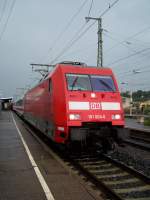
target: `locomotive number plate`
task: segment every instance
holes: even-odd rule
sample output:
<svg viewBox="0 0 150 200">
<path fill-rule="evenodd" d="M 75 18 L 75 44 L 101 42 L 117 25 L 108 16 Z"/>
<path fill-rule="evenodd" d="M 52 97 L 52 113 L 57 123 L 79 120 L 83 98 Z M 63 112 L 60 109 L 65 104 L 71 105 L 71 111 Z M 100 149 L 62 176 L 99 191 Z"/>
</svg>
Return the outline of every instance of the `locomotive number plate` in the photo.
<svg viewBox="0 0 150 200">
<path fill-rule="evenodd" d="M 101 104 L 97 102 L 90 102 L 90 109 L 95 110 L 96 110 L 99 109 L 97 110 L 101 109 Z"/>
<path fill-rule="evenodd" d="M 106 119 L 106 117 L 103 113 L 102 115 L 88 115 L 88 117 L 90 120 L 94 119 L 98 119 L 96 120 L 101 119 Z"/>
</svg>

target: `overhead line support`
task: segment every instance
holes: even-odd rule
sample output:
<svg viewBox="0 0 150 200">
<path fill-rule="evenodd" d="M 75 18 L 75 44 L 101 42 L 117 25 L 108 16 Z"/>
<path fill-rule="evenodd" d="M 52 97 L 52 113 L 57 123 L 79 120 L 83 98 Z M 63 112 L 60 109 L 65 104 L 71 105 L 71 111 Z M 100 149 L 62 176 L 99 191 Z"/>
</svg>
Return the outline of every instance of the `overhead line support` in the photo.
<svg viewBox="0 0 150 200">
<path fill-rule="evenodd" d="M 102 20 L 101 16 L 100 18 L 89 17 L 85 17 L 85 18 L 87 22 L 90 20 L 97 20 L 98 24 L 98 33 L 97 31 L 98 37 L 98 41 L 97 56 L 97 67 L 103 67 L 103 46 L 102 31 L 103 33 L 102 24 Z"/>
</svg>

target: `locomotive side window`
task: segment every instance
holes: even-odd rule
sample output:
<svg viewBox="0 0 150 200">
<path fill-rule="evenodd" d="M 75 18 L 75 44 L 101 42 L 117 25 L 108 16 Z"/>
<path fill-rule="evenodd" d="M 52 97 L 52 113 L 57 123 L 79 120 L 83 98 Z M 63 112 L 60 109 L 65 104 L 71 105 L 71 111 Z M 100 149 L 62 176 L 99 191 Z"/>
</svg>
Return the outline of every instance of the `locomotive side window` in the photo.
<svg viewBox="0 0 150 200">
<path fill-rule="evenodd" d="M 67 83 L 68 87 L 68 90 L 75 91 L 79 90 L 80 91 L 88 91 L 92 90 L 91 87 L 90 79 L 88 75 L 76 74 L 66 74 Z"/>
<path fill-rule="evenodd" d="M 91 82 L 93 91 L 106 91 L 111 92 L 112 90 L 112 92 L 116 91 L 116 89 L 114 83 L 114 82 L 111 76 L 102 76 L 93 75 L 89 76 L 91 77 Z"/>
<path fill-rule="evenodd" d="M 51 94 L 52 92 L 52 82 L 50 78 L 49 81 L 49 88 L 48 89 Z"/>
</svg>

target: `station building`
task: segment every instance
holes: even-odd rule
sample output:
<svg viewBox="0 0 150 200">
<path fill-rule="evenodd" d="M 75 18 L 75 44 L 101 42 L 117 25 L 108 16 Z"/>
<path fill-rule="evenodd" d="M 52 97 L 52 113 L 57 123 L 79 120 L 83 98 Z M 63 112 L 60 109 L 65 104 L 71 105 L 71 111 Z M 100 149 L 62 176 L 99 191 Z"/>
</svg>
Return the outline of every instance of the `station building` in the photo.
<svg viewBox="0 0 150 200">
<path fill-rule="evenodd" d="M 8 110 L 12 108 L 12 103 L 13 97 L 3 97 L 1 98 L 0 99 L 0 110 Z"/>
</svg>

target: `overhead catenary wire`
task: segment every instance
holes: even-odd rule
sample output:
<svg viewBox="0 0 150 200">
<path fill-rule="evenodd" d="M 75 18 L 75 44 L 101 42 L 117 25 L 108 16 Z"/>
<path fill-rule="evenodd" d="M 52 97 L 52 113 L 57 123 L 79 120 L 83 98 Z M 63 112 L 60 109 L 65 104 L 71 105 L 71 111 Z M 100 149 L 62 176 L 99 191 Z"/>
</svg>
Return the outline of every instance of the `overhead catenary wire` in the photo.
<svg viewBox="0 0 150 200">
<path fill-rule="evenodd" d="M 109 63 L 108 66 L 110 66 L 122 61 L 137 55 L 150 50 L 150 48 L 146 48 L 144 49 L 139 51 L 135 53 L 129 55 L 121 58 L 112 62 L 113 63 Z"/>
<path fill-rule="evenodd" d="M 84 1 L 75 13 L 71 18 L 66 25 L 62 30 L 54 41 L 51 46 L 48 50 L 48 54 L 51 52 L 58 43 L 63 37 L 66 32 L 70 27 L 73 22 L 82 10 L 86 4 L 89 0 L 84 0 Z"/>
<path fill-rule="evenodd" d="M 129 49 L 127 50 L 133 51 L 131 52 L 137 53 L 137 50 L 133 50 L 135 49 L 131 48 L 131 44 L 123 43 L 124 42 L 120 43 L 122 45 L 127 48 Z M 108 35 L 106 34 L 108 33 L 104 33 L 105 36 L 113 40 L 118 41 L 112 37 Z M 144 52 L 138 54 L 142 57 L 147 57 L 147 55 L 145 54 L 142 53 Z M 105 56 L 107 53 L 109 52 L 105 53 Z"/>
<path fill-rule="evenodd" d="M 51 61 L 52 64 L 56 62 L 58 59 L 59 58 L 71 48 L 79 39 L 83 37 L 88 30 L 97 22 L 95 21 L 87 27 L 81 34 L 77 33 L 79 34 L 75 34 L 75 35 L 72 39 L 72 40 L 67 43 L 67 44 L 63 49 L 56 57 L 56 58 Z M 110 6 L 109 4 L 109 7 L 102 12 L 99 17 L 100 18 L 106 14 L 119 0 L 115 0 Z M 85 27 L 86 23 L 81 27 L 80 32 L 81 32 L 84 27 Z"/>
<path fill-rule="evenodd" d="M 138 36 L 146 31 L 150 29 L 150 26 L 147 27 L 141 30 L 136 33 L 135 33 L 132 35 L 128 37 L 120 42 L 118 42 L 113 46 L 107 50 L 106 49 L 106 53 L 107 53 L 120 45 L 125 42 L 127 42 L 127 41 L 132 39 Z"/>
<path fill-rule="evenodd" d="M 117 73 L 117 75 L 118 77 L 123 76 L 130 76 L 135 74 L 138 75 L 139 74 L 140 75 L 142 73 L 149 72 L 150 70 L 144 70 L 145 69 L 149 68 L 150 69 L 150 65 L 148 65 L 138 68 L 135 69 L 135 68 L 131 70 L 122 72 L 121 73 Z M 139 69 L 139 73 L 136 73 L 136 71 L 138 71 Z"/>
<path fill-rule="evenodd" d="M 137 61 L 137 58 L 135 62 L 132 62 L 132 67 L 134 65 L 135 66 L 139 65 L 137 66 L 142 65 L 144 64 L 145 66 L 145 58 L 141 59 L 138 60 Z M 149 54 L 148 51 L 147 53 Z M 149 58 L 148 59 L 149 61 Z M 143 62 L 144 62 L 144 63 L 143 64 Z"/>
<path fill-rule="evenodd" d="M 120 83 L 120 87 L 123 87 L 124 84 L 124 87 L 125 89 L 125 87 L 130 88 L 129 91 L 130 89 L 131 91 L 131 86 L 138 86 L 138 90 L 141 88 L 145 87 L 146 85 L 149 90 L 149 85 L 147 81 L 141 82 L 142 83 L 137 82 L 133 81 L 135 82 L 131 81 L 127 81 L 127 83 L 123 84 L 122 83 Z M 138 80 L 137 79 L 137 81 L 138 81 Z"/>
<path fill-rule="evenodd" d="M 4 34 L 6 30 L 9 20 L 13 10 L 16 0 L 13 0 L 10 8 L 8 16 L 2 30 L 0 34 L 0 41 L 1 41 Z"/>
<path fill-rule="evenodd" d="M 82 37 L 83 37 L 86 32 L 97 22 L 95 21 L 90 25 L 80 34 L 79 34 L 84 27 L 85 27 L 86 23 L 82 26 L 77 36 L 78 37 L 74 39 L 74 37 L 70 42 L 70 43 L 66 44 L 68 45 L 64 47 L 64 48 L 60 53 L 52 62 L 52 63 L 56 62 L 58 58 L 59 58 L 67 51 Z M 108 9 L 107 7 L 107 9 L 103 11 L 99 18 L 103 16 L 105 14 L 107 14 L 105 13 L 109 11 L 108 10 L 112 8 L 119 0 L 114 1 L 111 5 L 110 4 Z M 76 37 L 76 34 L 75 35 Z"/>
<path fill-rule="evenodd" d="M 131 46 L 130 48 L 128 44 L 121 42 L 122 43 L 119 43 L 125 47 L 129 48 L 132 52 L 137 52 L 137 51 L 131 48 Z M 111 36 L 106 33 L 103 33 L 104 35 L 114 41 L 118 41 L 118 40 Z M 107 53 L 107 52 L 106 51 L 106 53 Z"/>
<path fill-rule="evenodd" d="M 99 17 L 100 18 L 104 16 L 116 3 L 118 3 L 119 0 L 115 0 L 112 4 L 109 4 L 109 7 L 105 10 L 103 11 Z"/>
<path fill-rule="evenodd" d="M 148 84 L 149 78 L 149 74 L 150 70 L 141 70 L 140 68 L 140 71 L 136 73 L 136 72 L 134 73 L 133 71 L 135 70 L 131 71 L 128 71 L 128 73 L 123 72 L 121 77 L 119 74 L 119 78 L 117 74 L 116 76 L 118 77 L 118 81 L 120 78 L 120 84 L 125 85 L 129 85 L 130 87 L 132 86 L 139 85 L 141 88 L 142 84 L 144 86 L 148 85 L 149 88 L 149 82 Z M 140 77 L 142 76 L 140 75 L 144 73 L 146 73 L 144 77 L 145 78 Z M 150 67 L 150 66 L 145 66 L 145 68 L 146 68 Z M 139 79 L 141 80 L 139 83 Z M 132 78 L 130 77 L 131 75 L 132 77 Z"/>
<path fill-rule="evenodd" d="M 83 47 L 76 50 L 72 51 L 66 55 L 70 55 L 75 54 L 79 52 L 84 53 L 86 51 L 92 50 L 88 48 L 91 47 L 96 47 L 97 46 L 97 42 L 95 42 L 90 44 L 89 44 Z"/>
<path fill-rule="evenodd" d="M 119 36 L 119 40 L 118 43 L 121 42 L 123 42 L 128 44 L 132 43 L 130 44 L 135 43 L 141 44 L 145 46 L 146 45 L 150 45 L 150 42 L 146 42 L 142 41 L 139 39 L 136 38 L 141 34 L 150 30 L 150 26 L 147 27 L 143 29 L 145 30 L 140 33 L 139 32 L 141 31 L 139 31 L 135 33 L 130 36 L 126 36 L 118 33 L 119 32 L 109 31 L 111 30 L 106 30 L 104 29 L 105 32 L 112 35 L 116 35 L 114 36 L 118 38 Z M 137 36 L 133 36 L 136 34 L 138 33 L 138 34 Z M 130 38 L 131 37 L 133 38 Z"/>
<path fill-rule="evenodd" d="M 136 61 L 134 61 L 131 63 L 130 61 L 129 65 L 132 66 L 130 65 L 135 66 L 139 65 L 137 66 L 141 65 L 144 65 L 145 67 L 145 58 L 142 57 L 142 59 L 139 57 L 135 57 Z M 125 58 L 124 62 L 121 62 L 121 64 L 122 66 L 127 64 L 127 60 Z M 115 69 L 117 69 L 119 67 L 120 69 L 120 64 L 116 64 L 118 65 L 115 65 Z M 145 55 L 146 53 L 149 54 L 148 50 L 147 52 L 144 52 Z M 133 56 L 132 59 L 134 58 Z M 139 58 L 141 59 L 138 59 Z M 118 61 L 118 63 L 119 63 L 119 62 Z M 143 64 L 143 62 L 144 62 L 144 63 Z M 135 67 L 134 66 L 134 68 L 135 68 Z"/>
<path fill-rule="evenodd" d="M 93 44 L 86 45 L 86 47 L 82 47 L 81 49 L 75 50 L 67 54 L 68 55 L 69 55 L 80 52 L 84 52 L 88 50 L 90 50 L 86 48 L 90 46 L 91 47 L 92 46 L 96 46 L 97 45 L 97 41 L 96 43 L 91 43 Z M 119 41 L 113 38 L 114 37 L 109 36 L 105 33 L 104 34 L 105 36 L 113 40 L 117 41 Z M 138 52 L 135 50 L 130 48 L 131 51 L 134 52 Z M 124 44 L 122 44 L 123 46 L 128 47 L 128 45 Z M 63 50 L 64 50 L 64 49 L 63 48 Z M 62 50 L 62 52 L 63 52 L 63 51 Z"/>
<path fill-rule="evenodd" d="M 125 80 L 131 77 L 131 75 L 133 79 L 133 76 L 137 76 L 138 81 L 139 81 L 139 77 L 141 74 L 147 73 L 150 72 L 150 70 L 145 70 L 144 72 L 144 70 L 136 74 L 135 72 L 135 74 L 132 72 L 124 73 L 123 75 L 123 73 L 119 75 L 117 75 L 118 79 L 122 79 L 123 76 L 124 79 Z M 138 76 L 138 75 L 139 75 L 139 76 Z"/>
<path fill-rule="evenodd" d="M 91 25 L 86 28 L 82 33 L 81 31 L 83 26 L 84 28 L 86 24 L 84 24 L 81 28 L 79 32 L 81 32 L 78 36 L 78 37 L 74 39 L 73 37 L 72 40 L 67 44 L 68 45 L 63 48 L 65 49 L 62 49 L 62 50 L 54 60 L 52 60 L 51 64 L 52 62 L 52 64 L 56 62 L 58 59 L 59 58 L 71 48 L 84 34 L 93 26 L 94 23 L 95 25 L 95 20 Z"/>
<path fill-rule="evenodd" d="M 92 9 L 93 3 L 94 0 L 91 0 L 91 4 L 89 9 L 88 16 L 89 17 Z"/>
</svg>

